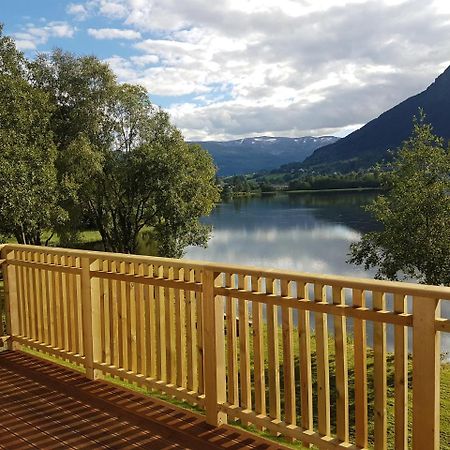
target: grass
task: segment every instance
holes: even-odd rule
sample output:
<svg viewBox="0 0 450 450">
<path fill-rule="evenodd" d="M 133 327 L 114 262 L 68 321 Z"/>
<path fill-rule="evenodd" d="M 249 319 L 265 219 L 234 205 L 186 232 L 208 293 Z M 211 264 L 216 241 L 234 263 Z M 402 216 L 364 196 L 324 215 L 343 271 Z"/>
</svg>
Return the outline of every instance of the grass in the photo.
<svg viewBox="0 0 450 450">
<path fill-rule="evenodd" d="M 74 245 L 75 247 L 86 248 L 90 248 L 90 246 L 97 244 L 101 244 L 101 236 L 98 230 L 85 230 L 78 233 L 77 241 Z M 57 234 L 51 235 L 49 231 L 42 232 L 42 241 L 43 245 L 49 238 L 49 246 L 61 246 L 60 240 Z M 13 237 L 9 237 L 6 242 L 9 243 L 17 243 L 17 240 Z"/>
<path fill-rule="evenodd" d="M 43 245 L 49 237 L 50 239 L 47 245 L 55 247 L 76 248 L 85 250 L 104 251 L 104 248 L 100 232 L 96 230 L 86 230 L 78 232 L 76 241 L 72 243 L 61 243 L 58 235 L 54 234 L 52 237 L 48 231 L 42 233 L 42 241 Z M 144 255 L 157 255 L 157 244 L 150 227 L 144 227 L 138 238 L 138 248 L 137 253 Z M 12 237 L 7 240 L 7 243 L 17 243 L 16 238 Z"/>
</svg>

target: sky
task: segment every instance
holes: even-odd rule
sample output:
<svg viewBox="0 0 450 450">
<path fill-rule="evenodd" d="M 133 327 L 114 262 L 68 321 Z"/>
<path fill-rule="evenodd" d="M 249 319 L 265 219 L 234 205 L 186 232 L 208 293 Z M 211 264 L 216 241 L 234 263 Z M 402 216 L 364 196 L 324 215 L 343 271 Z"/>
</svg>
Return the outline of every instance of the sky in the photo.
<svg viewBox="0 0 450 450">
<path fill-rule="evenodd" d="M 344 136 L 406 98 L 423 90 L 450 64 L 450 1 L 446 0 L 334 0 L 77 0 L 0 0 L 0 22 L 4 23 L 5 33 L 15 38 L 18 47 L 30 58 L 58 47 L 80 55 L 93 54 L 110 64 L 120 82 L 139 83 L 148 90 L 151 100 L 168 111 L 173 121 L 189 140 L 226 140 L 259 135 L 280 136 L 331 135 Z"/>
</svg>

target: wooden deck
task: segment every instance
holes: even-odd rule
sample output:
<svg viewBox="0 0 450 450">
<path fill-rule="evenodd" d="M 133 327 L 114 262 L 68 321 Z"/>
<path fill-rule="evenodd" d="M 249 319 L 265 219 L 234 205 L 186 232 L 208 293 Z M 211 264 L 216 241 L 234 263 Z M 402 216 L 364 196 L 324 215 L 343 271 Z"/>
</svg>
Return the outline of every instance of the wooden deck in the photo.
<svg viewBox="0 0 450 450">
<path fill-rule="evenodd" d="M 264 450 L 285 448 L 229 426 L 215 428 L 207 424 L 203 416 L 177 408 L 170 404 L 120 388 L 108 382 L 88 380 L 80 373 L 21 352 L 4 351 L 0 353 L 0 449 L 60 449 L 64 448 L 85 449 L 191 449 L 255 449 Z"/>
</svg>

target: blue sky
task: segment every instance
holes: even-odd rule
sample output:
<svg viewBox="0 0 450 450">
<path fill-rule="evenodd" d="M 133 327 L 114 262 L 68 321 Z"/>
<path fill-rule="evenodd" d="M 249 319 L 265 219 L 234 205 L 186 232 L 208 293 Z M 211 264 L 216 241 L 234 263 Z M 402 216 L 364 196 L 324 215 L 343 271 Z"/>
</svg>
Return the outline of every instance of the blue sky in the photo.
<svg viewBox="0 0 450 450">
<path fill-rule="evenodd" d="M 139 83 L 146 87 L 152 101 L 168 110 L 174 122 L 189 139 L 231 139 L 256 135 L 293 136 L 333 134 L 343 136 L 409 96 L 426 88 L 450 63 L 450 2 L 413 0 L 224 0 L 217 2 L 202 0 L 0 0 L 0 21 L 4 23 L 6 33 L 14 37 L 18 46 L 30 57 L 56 47 L 79 54 L 92 54 L 109 63 L 121 82 Z"/>
</svg>

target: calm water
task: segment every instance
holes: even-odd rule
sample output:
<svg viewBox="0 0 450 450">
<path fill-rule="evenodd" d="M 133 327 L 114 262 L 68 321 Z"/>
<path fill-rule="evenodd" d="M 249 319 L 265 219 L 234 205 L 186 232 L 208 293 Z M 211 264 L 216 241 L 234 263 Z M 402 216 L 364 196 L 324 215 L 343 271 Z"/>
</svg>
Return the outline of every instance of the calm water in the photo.
<svg viewBox="0 0 450 450">
<path fill-rule="evenodd" d="M 373 278 L 374 272 L 366 272 L 363 268 L 346 263 L 350 244 L 358 240 L 363 233 L 377 229 L 377 223 L 361 208 L 377 196 L 377 192 L 365 192 L 293 194 L 237 199 L 218 205 L 210 216 L 204 222 L 213 225 L 213 234 L 206 249 L 195 247 L 188 248 L 185 257 L 189 259 L 286 269 L 308 272 Z M 442 332 L 442 352 L 450 352 L 450 334 Z M 393 326 L 387 327 L 388 347 L 392 351 L 393 341 Z M 445 317 L 450 317 L 450 302 L 443 302 L 441 314 Z M 368 327 L 369 346 L 372 339 L 371 323 Z M 392 299 L 388 296 L 388 309 L 391 305 Z"/>
<path fill-rule="evenodd" d="M 372 276 L 361 268 L 346 263 L 350 243 L 358 240 L 362 233 L 376 229 L 376 224 L 367 213 L 361 208 L 376 196 L 374 192 L 330 193 L 293 194 L 237 199 L 218 205 L 211 215 L 204 221 L 213 225 L 213 234 L 207 248 L 189 248 L 185 257 L 192 259 L 296 270 L 301 271 L 345 275 Z"/>
</svg>

